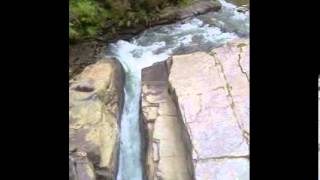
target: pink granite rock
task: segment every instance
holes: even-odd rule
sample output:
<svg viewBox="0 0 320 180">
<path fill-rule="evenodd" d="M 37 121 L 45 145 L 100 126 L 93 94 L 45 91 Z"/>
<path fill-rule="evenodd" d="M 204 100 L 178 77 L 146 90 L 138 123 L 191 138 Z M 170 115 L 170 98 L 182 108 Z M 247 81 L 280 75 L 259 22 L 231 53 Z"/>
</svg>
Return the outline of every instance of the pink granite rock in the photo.
<svg viewBox="0 0 320 180">
<path fill-rule="evenodd" d="M 147 179 L 159 178 L 166 180 L 172 179 L 179 180 L 195 179 L 200 180 L 249 180 L 249 41 L 245 39 L 238 39 L 213 50 L 209 53 L 199 52 L 183 55 L 174 56 L 165 61 L 144 69 L 142 73 L 142 118 L 147 135 L 146 162 L 145 160 Z"/>
<path fill-rule="evenodd" d="M 219 180 L 248 179 L 249 169 L 249 44 L 248 40 L 241 39 L 226 44 L 222 47 L 214 49 L 209 53 L 200 52 L 172 57 L 172 63 L 169 74 L 169 80 L 171 87 L 175 92 L 179 108 L 193 145 L 193 155 L 195 170 L 195 176 L 197 180 L 215 179 Z"/>
<path fill-rule="evenodd" d="M 145 172 L 147 180 L 190 180 L 194 179 L 192 158 L 190 138 L 188 136 L 181 117 L 176 108 L 177 107 L 169 93 L 168 88 L 168 74 L 166 62 L 160 62 L 150 67 L 143 69 L 142 74 L 141 110 L 143 132 L 145 141 L 144 145 L 145 153 Z"/>
</svg>

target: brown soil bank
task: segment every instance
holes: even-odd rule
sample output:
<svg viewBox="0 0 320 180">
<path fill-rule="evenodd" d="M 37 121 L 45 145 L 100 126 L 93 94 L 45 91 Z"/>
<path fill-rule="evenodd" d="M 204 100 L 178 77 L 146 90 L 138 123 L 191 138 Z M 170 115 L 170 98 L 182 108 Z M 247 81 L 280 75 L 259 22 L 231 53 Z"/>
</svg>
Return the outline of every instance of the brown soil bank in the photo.
<svg viewBox="0 0 320 180">
<path fill-rule="evenodd" d="M 106 50 L 107 43 L 115 41 L 121 39 L 127 40 L 137 34 L 141 32 L 147 28 L 158 25 L 173 23 L 177 21 L 181 20 L 197 15 L 203 14 L 212 11 L 217 11 L 221 8 L 221 4 L 216 0 L 196 0 L 188 6 L 184 7 L 168 7 L 160 11 L 158 17 L 159 17 L 158 21 L 153 22 L 147 25 L 138 25 L 127 29 L 123 29 L 119 31 L 111 37 L 105 36 L 98 37 L 97 39 L 88 40 L 69 45 L 69 79 L 83 70 L 83 68 L 90 64 L 95 63 L 98 59 L 102 57 L 104 50 Z"/>
</svg>

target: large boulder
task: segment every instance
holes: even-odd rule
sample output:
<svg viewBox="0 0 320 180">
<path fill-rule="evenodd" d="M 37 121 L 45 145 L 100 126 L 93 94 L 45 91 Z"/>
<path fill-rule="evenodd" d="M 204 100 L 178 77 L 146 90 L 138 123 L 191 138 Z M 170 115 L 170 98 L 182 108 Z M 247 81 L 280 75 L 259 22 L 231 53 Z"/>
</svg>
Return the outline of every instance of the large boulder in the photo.
<svg viewBox="0 0 320 180">
<path fill-rule="evenodd" d="M 177 99 L 178 107 L 183 115 L 183 120 L 186 126 L 193 145 L 193 156 L 195 171 L 195 178 L 199 180 L 210 179 L 222 180 L 229 179 L 249 179 L 249 41 L 241 39 L 226 44 L 219 48 L 214 49 L 209 53 L 200 52 L 172 57 L 172 64 L 169 75 L 169 81 Z"/>
<path fill-rule="evenodd" d="M 217 0 L 196 0 L 198 1 L 193 1 L 189 4 L 188 5 L 183 7 L 175 6 L 170 6 L 163 9 L 157 14 L 158 18 L 158 20 L 150 23 L 152 26 L 157 25 L 171 23 L 177 21 L 184 20 L 184 19 L 207 13 L 211 11 L 217 11 L 221 9 L 221 3 Z"/>
<path fill-rule="evenodd" d="M 96 63 L 86 67 L 83 72 L 71 80 L 69 88 L 69 173 L 70 179 L 83 180 L 92 180 L 96 179 L 113 180 L 116 178 L 119 141 L 119 124 L 123 101 L 123 91 L 124 75 L 121 65 L 114 59 L 102 59 Z"/>
<path fill-rule="evenodd" d="M 168 70 L 166 62 L 160 62 L 148 68 L 143 69 L 142 74 L 142 83 L 141 106 L 144 134 L 145 132 L 145 172 L 148 180 L 190 180 L 194 179 L 192 159 L 192 149 L 190 139 L 184 126 L 181 116 L 176 108 L 175 103 L 169 93 L 168 74 Z"/>
<path fill-rule="evenodd" d="M 217 0 L 202 0 L 198 1 L 193 1 L 192 4 L 184 8 L 178 10 L 176 15 L 178 20 L 183 20 L 183 19 L 197 15 L 206 13 L 212 11 L 217 11 L 221 9 L 221 3 Z"/>
<path fill-rule="evenodd" d="M 249 41 L 245 39 L 238 39 L 213 50 L 209 53 L 201 52 L 174 56 L 165 62 L 159 63 L 143 70 L 142 75 L 142 117 L 147 133 L 147 150 L 146 163 L 147 175 L 151 180 L 159 174 L 160 179 L 168 180 L 191 179 L 203 180 L 210 179 L 221 180 L 232 179 L 249 180 Z"/>
</svg>

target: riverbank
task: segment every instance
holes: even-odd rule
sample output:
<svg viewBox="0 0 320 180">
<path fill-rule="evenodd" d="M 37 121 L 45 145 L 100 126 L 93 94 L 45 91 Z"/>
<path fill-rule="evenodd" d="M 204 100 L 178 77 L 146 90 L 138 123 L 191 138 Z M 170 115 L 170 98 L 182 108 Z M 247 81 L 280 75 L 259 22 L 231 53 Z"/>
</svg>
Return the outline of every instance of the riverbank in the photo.
<svg viewBox="0 0 320 180">
<path fill-rule="evenodd" d="M 131 27 L 122 29 L 115 33 L 111 35 L 107 33 L 94 39 L 86 40 L 77 42 L 69 45 L 69 80 L 75 75 L 81 72 L 83 68 L 91 64 L 96 63 L 97 59 L 101 58 L 106 50 L 108 43 L 115 42 L 120 39 L 127 40 L 140 33 L 146 29 L 154 26 L 173 23 L 179 21 L 192 17 L 210 12 L 211 11 L 217 11 L 221 8 L 221 4 L 216 0 L 196 0 L 191 3 L 187 6 L 183 7 L 168 7 L 161 10 L 158 15 L 159 19 L 148 24 L 141 24 Z"/>
</svg>

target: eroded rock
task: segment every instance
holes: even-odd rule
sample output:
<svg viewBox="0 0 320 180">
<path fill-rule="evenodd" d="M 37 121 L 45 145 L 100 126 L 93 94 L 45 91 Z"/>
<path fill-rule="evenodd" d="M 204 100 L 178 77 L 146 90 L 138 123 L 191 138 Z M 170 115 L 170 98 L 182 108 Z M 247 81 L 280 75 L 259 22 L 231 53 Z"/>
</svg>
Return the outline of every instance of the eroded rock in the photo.
<svg viewBox="0 0 320 180">
<path fill-rule="evenodd" d="M 148 136 L 148 143 L 146 163 L 147 175 L 150 180 L 157 176 L 161 179 L 195 179 L 199 180 L 212 179 L 218 180 L 233 179 L 249 180 L 249 174 L 249 80 L 249 41 L 245 39 L 238 39 L 213 50 L 209 53 L 201 52 L 174 56 L 165 62 L 155 64 L 143 70 L 142 77 L 142 117 Z"/>
<path fill-rule="evenodd" d="M 146 141 L 145 146 L 146 153 L 145 164 L 146 176 L 148 180 L 190 180 L 194 179 L 192 159 L 191 156 L 191 151 L 187 151 L 191 148 L 191 144 L 180 115 L 175 107 L 176 106 L 169 93 L 168 78 L 168 68 L 166 62 L 154 64 L 154 66 L 142 70 L 142 97 L 141 101 L 142 111 L 142 117 Z"/>
<path fill-rule="evenodd" d="M 69 88 L 69 173 L 70 179 L 83 180 L 104 179 L 108 179 L 112 180 L 116 178 L 119 141 L 119 123 L 123 101 L 123 71 L 121 66 L 115 59 L 102 59 L 96 63 L 86 67 L 81 74 L 71 80 Z"/>
<path fill-rule="evenodd" d="M 185 7 L 169 7 L 162 9 L 158 15 L 159 19 L 159 20 L 151 23 L 151 25 L 168 24 L 166 23 L 174 22 L 178 20 L 182 20 L 198 15 L 206 13 L 212 11 L 217 11 L 221 9 L 221 4 L 219 1 L 215 0 L 201 0 L 197 1 L 193 1 L 192 3 Z"/>
</svg>

